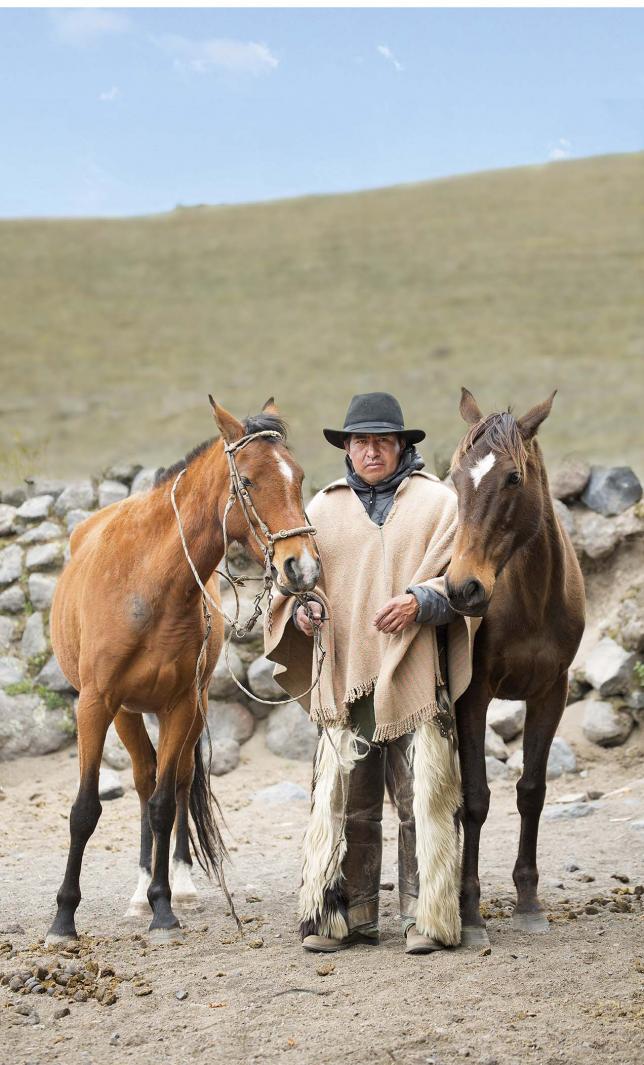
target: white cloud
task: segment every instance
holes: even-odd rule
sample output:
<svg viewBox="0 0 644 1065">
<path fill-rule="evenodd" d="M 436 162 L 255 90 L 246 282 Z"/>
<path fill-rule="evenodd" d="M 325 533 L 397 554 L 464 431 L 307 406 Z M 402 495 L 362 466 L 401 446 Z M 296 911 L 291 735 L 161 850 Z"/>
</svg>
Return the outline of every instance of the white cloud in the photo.
<svg viewBox="0 0 644 1065">
<path fill-rule="evenodd" d="M 560 138 L 555 142 L 551 142 L 549 146 L 549 159 L 553 161 L 571 158 L 572 152 L 572 145 L 570 141 L 565 138 Z"/>
<path fill-rule="evenodd" d="M 108 90 L 104 91 L 100 93 L 98 99 L 102 102 L 112 102 L 116 100 L 120 95 L 120 90 L 117 86 L 113 86 Z"/>
<path fill-rule="evenodd" d="M 127 15 L 119 11 L 94 8 L 80 8 L 54 11 L 50 12 L 56 38 L 62 43 L 78 47 L 82 47 L 92 43 L 104 36 L 126 32 L 131 28 L 131 22 Z"/>
<path fill-rule="evenodd" d="M 206 73 L 213 69 L 220 69 L 229 72 L 258 76 L 269 73 L 278 67 L 279 61 L 271 52 L 266 44 L 249 41 L 221 38 L 196 40 L 173 34 L 167 34 L 153 39 L 154 43 L 172 57 L 175 68 L 198 73 Z"/>
<path fill-rule="evenodd" d="M 392 64 L 397 71 L 400 72 L 404 70 L 404 66 L 395 56 L 389 47 L 385 45 L 377 45 L 377 52 L 387 61 Z"/>
</svg>

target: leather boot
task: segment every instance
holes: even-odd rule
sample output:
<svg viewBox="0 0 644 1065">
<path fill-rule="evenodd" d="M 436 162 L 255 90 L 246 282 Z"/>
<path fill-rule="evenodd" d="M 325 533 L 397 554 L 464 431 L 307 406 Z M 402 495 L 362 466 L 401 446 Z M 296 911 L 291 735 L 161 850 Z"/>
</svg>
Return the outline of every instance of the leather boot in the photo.
<svg viewBox="0 0 644 1065">
<path fill-rule="evenodd" d="M 378 745 L 372 745 L 365 757 L 356 763 L 349 776 L 345 830 L 347 849 L 342 866 L 343 878 L 343 887 L 347 905 L 347 923 L 350 932 L 359 929 L 377 930 L 382 854 L 382 814 L 385 786 L 386 750 Z"/>
<path fill-rule="evenodd" d="M 394 741 L 390 741 L 387 748 L 387 788 L 398 813 L 399 821 L 398 846 L 398 865 L 400 912 L 402 920 L 414 919 L 416 915 L 419 890 L 419 878 L 416 854 L 416 833 L 413 809 L 413 772 L 409 762 L 409 755 L 413 734 L 407 734 Z"/>
</svg>

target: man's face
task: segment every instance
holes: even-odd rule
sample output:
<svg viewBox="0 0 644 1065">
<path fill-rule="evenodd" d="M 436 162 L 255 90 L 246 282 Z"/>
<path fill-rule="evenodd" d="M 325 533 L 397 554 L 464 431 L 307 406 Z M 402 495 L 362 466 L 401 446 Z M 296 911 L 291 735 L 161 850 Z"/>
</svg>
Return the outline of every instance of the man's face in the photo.
<svg viewBox="0 0 644 1065">
<path fill-rule="evenodd" d="M 356 473 L 367 483 L 371 485 L 376 484 L 393 474 L 398 466 L 405 443 L 403 438 L 394 433 L 382 434 L 364 434 L 352 433 L 344 442 L 345 449 L 349 455 Z"/>
</svg>

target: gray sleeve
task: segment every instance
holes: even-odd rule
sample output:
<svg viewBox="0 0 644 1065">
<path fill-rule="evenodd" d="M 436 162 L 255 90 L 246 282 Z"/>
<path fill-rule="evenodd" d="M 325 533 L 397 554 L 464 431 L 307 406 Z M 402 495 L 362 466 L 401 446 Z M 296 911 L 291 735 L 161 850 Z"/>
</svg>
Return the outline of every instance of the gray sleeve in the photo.
<svg viewBox="0 0 644 1065">
<path fill-rule="evenodd" d="M 295 597 L 292 612 L 292 622 L 299 631 L 300 627 L 297 622 L 296 617 L 297 611 L 302 603 L 297 599 Z M 315 596 L 308 593 L 305 597 L 307 602 L 314 601 L 319 603 L 322 607 L 322 611 L 324 616 L 324 606 L 320 600 Z"/>
<path fill-rule="evenodd" d="M 445 596 L 430 588 L 419 585 L 410 587 L 405 590 L 412 593 L 418 601 L 419 609 L 415 619 L 417 623 L 429 623 L 435 625 L 443 625 L 451 622 L 460 617 L 451 607 Z"/>
</svg>

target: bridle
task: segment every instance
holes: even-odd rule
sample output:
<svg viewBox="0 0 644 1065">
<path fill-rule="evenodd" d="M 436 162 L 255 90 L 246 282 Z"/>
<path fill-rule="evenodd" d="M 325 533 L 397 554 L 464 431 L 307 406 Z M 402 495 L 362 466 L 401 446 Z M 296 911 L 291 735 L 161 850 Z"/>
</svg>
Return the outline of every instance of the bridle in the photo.
<svg viewBox="0 0 644 1065">
<path fill-rule="evenodd" d="M 298 535 L 315 535 L 316 529 L 309 524 L 272 533 L 257 511 L 236 464 L 236 453 L 258 438 L 283 438 L 282 434 L 275 430 L 264 430 L 247 434 L 232 443 L 223 444 L 228 463 L 230 482 L 229 494 L 222 521 L 224 548 L 224 570 L 214 570 L 232 586 L 236 603 L 235 617 L 231 618 L 211 596 L 201 579 L 189 551 L 176 500 L 176 489 L 187 468 L 182 469 L 176 477 L 171 490 L 171 499 L 185 556 L 202 595 L 202 604 L 206 630 L 197 663 L 196 677 L 198 698 L 201 704 L 201 684 L 205 654 L 212 627 L 212 617 L 208 608 L 208 604 L 228 623 L 229 631 L 224 646 L 226 664 L 232 678 L 240 689 L 253 700 L 270 705 L 280 705 L 293 701 L 293 697 L 280 700 L 268 700 L 260 698 L 246 688 L 235 675 L 229 662 L 229 648 L 233 635 L 241 639 L 251 632 L 262 613 L 262 603 L 265 598 L 270 633 L 273 577 L 272 567 L 276 542 Z M 264 577 L 251 577 L 231 574 L 227 556 L 229 541 L 227 525 L 230 512 L 238 501 L 249 528 L 264 557 Z M 254 612 L 243 624 L 239 624 L 240 604 L 238 588 L 251 580 L 260 580 L 264 584 L 254 599 Z M 300 699 L 309 694 L 319 682 L 323 662 L 326 653 L 322 647 L 319 626 L 313 626 L 316 667 L 317 676 L 309 688 L 295 698 Z M 310 618 L 311 614 L 308 602 L 303 594 L 294 593 L 293 597 L 303 605 Z M 203 718 L 206 712 L 201 707 Z"/>
</svg>

